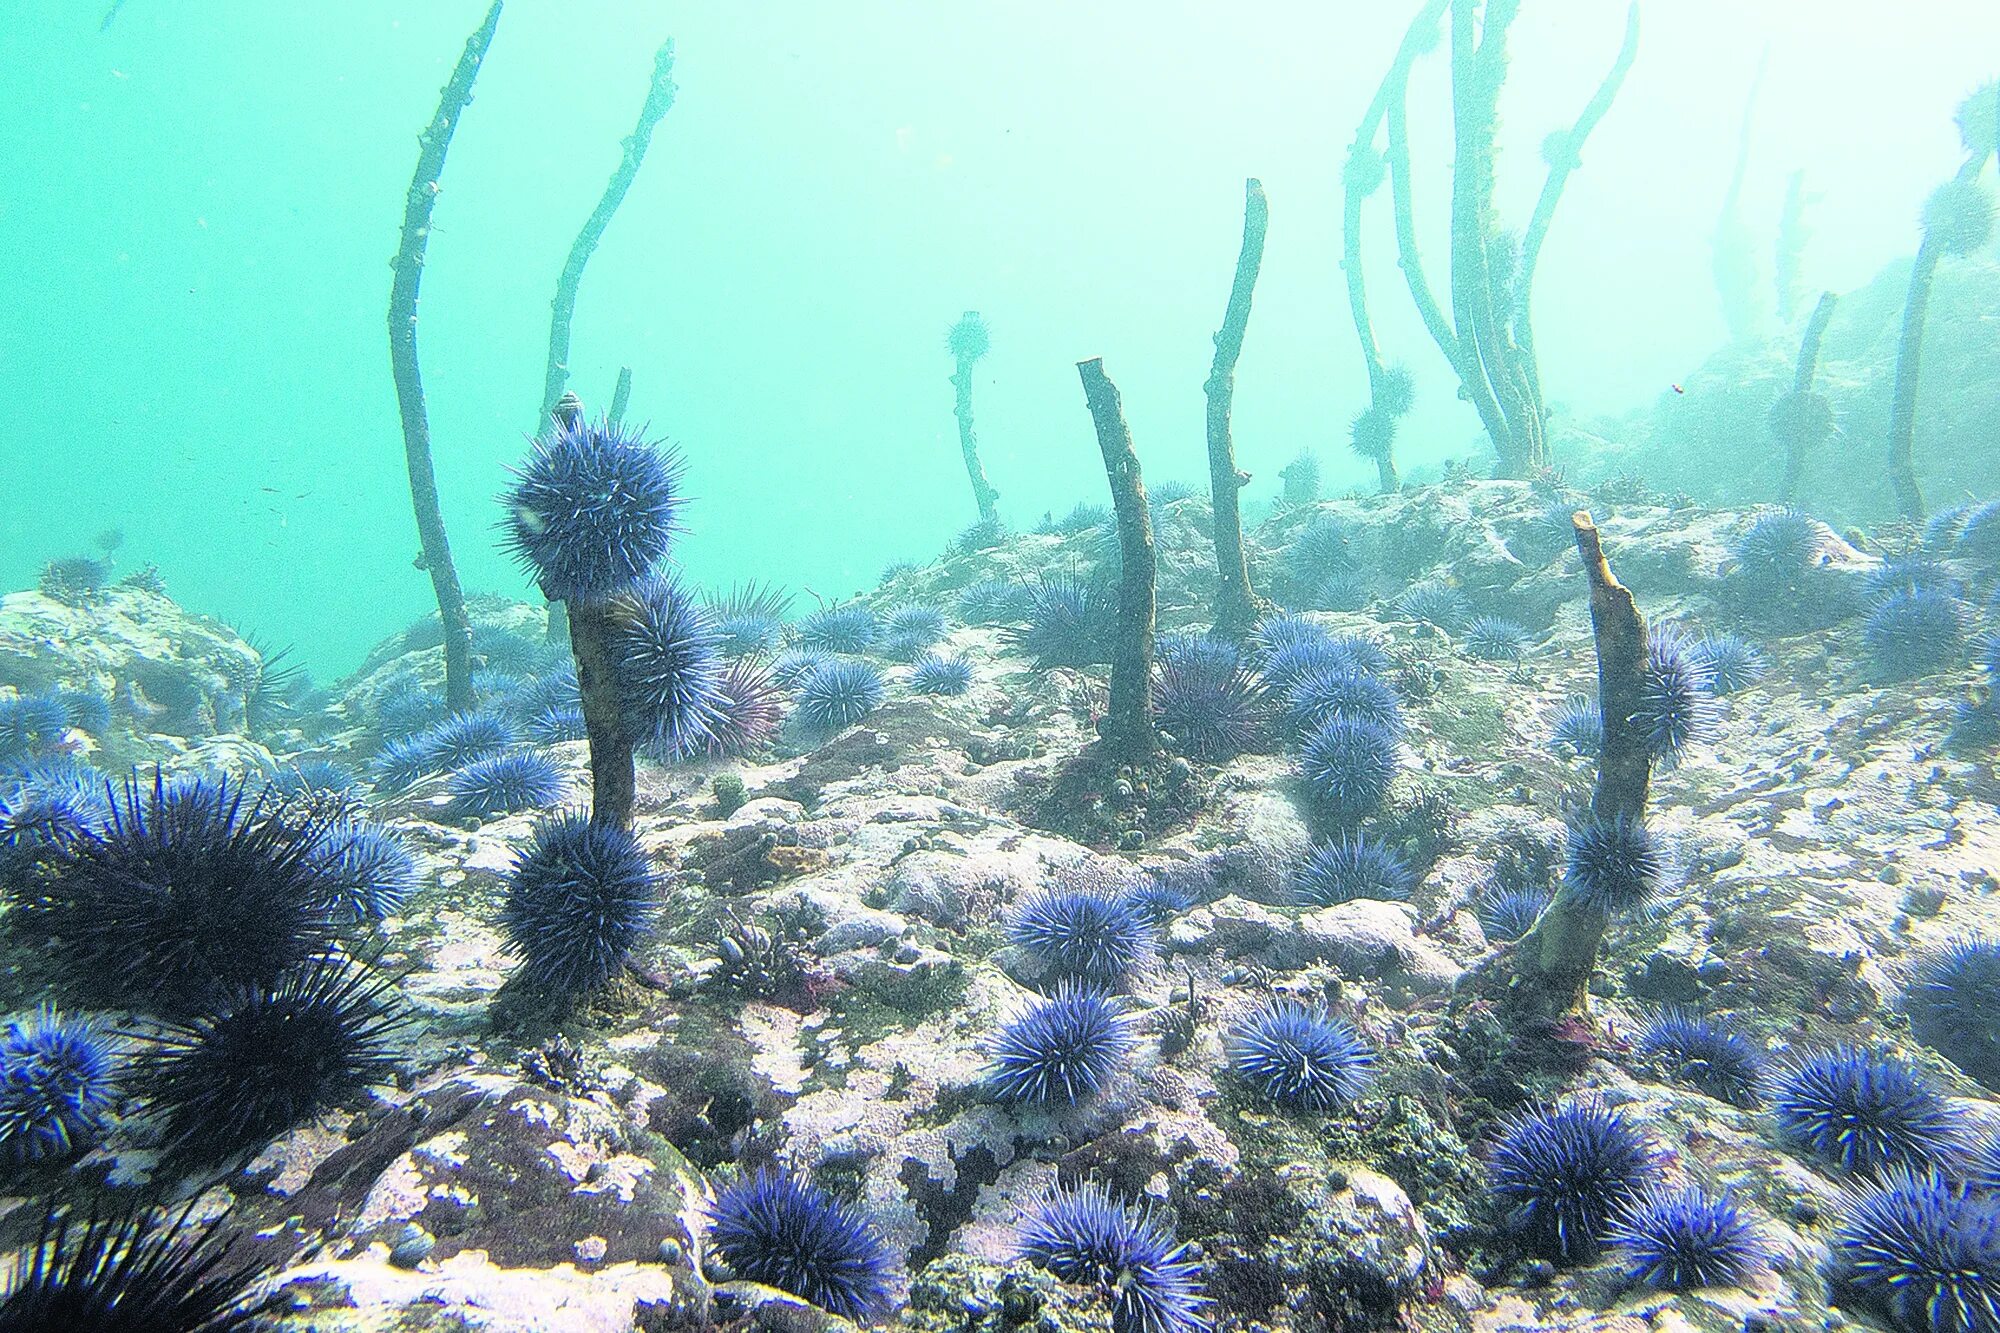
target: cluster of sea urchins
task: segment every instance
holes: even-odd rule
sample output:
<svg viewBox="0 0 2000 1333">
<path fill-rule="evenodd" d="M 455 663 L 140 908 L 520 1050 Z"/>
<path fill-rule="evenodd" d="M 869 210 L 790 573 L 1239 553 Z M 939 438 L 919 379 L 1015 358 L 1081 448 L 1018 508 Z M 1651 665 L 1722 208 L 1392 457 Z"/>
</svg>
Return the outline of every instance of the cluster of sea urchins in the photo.
<svg viewBox="0 0 2000 1333">
<path fill-rule="evenodd" d="M 416 878 L 411 856 L 387 830 L 352 816 L 330 820 L 294 814 L 281 785 L 255 794 L 228 778 L 169 777 L 156 773 L 99 802 L 40 807 L 47 822 L 27 859 L 7 863 L 11 926 L 37 945 L 61 1000 L 139 1015 L 117 1036 L 90 1019 L 48 1008 L 9 1024 L 0 1043 L 0 1157 L 16 1163 L 66 1161 L 93 1144 L 116 1093 L 137 1094 L 160 1128 L 163 1168 L 174 1177 L 204 1172 L 248 1154 L 296 1125 L 391 1079 L 399 1063 L 396 1037 L 405 1015 L 393 984 L 357 945 L 374 918 L 393 909 Z M 26 809 L 19 787 L 9 801 Z"/>
<path fill-rule="evenodd" d="M 680 522 L 682 463 L 677 453 L 608 418 L 592 421 L 580 413 L 558 416 L 516 471 L 514 484 L 503 497 L 506 542 L 548 597 L 569 604 L 579 656 L 579 676 L 589 680 L 583 636 L 595 636 L 599 619 L 609 621 L 609 642 L 594 642 L 613 678 L 597 695 L 586 686 L 585 716 L 596 712 L 604 735 L 592 742 L 644 745 L 678 756 L 705 750 L 718 730 L 723 705 L 724 641 L 704 607 L 662 566 Z"/>
</svg>

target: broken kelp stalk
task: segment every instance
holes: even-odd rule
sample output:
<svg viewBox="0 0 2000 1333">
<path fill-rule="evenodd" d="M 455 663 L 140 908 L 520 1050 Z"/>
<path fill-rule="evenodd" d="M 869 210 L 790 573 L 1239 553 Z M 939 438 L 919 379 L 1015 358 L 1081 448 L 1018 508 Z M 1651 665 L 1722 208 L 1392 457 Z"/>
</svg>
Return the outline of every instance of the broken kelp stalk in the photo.
<svg viewBox="0 0 2000 1333">
<path fill-rule="evenodd" d="M 1526 375 L 1507 320 L 1495 308 L 1495 293 L 1510 291 L 1519 260 L 1494 224 L 1495 156 L 1499 95 L 1505 78 L 1507 29 L 1518 13 L 1518 0 L 1486 0 L 1474 40 L 1476 0 L 1453 0 L 1449 29 L 1454 145 L 1451 227 L 1450 298 L 1459 347 L 1459 377 L 1492 434 L 1502 476 L 1523 477 L 1549 461 L 1541 407 L 1533 392 L 1537 377 Z M 1501 275 L 1495 272 L 1496 258 L 1505 266 Z"/>
<path fill-rule="evenodd" d="M 552 316 L 544 392 L 537 428 L 547 420 L 567 385 L 572 324 L 580 279 L 586 265 L 641 167 L 655 128 L 673 104 L 676 88 L 672 78 L 674 47 L 670 39 L 657 50 L 649 91 L 633 131 L 621 143 L 621 158 L 597 204 L 573 242 L 552 301 Z"/>
<path fill-rule="evenodd" d="M 1510 239 L 1494 225 L 1494 151 L 1499 95 L 1506 75 L 1506 36 L 1519 8 L 1518 0 L 1450 0 L 1450 51 L 1454 158 L 1451 209 L 1450 314 L 1432 294 L 1417 246 L 1407 128 L 1407 71 L 1394 66 L 1384 108 L 1388 131 L 1388 169 L 1393 195 L 1399 264 L 1425 327 L 1458 375 L 1463 396 L 1473 405 L 1494 445 L 1501 476 L 1527 476 L 1550 461 L 1539 374 L 1519 311 L 1521 259 Z M 1421 11 L 1398 55 L 1398 64 L 1427 48 L 1437 9 L 1431 4 Z M 1598 93 L 1607 107 L 1624 73 L 1619 62 Z M 1543 196 L 1552 211 L 1568 172 L 1566 168 Z M 1596 123 L 1590 106 L 1580 122 Z M 1627 43 L 1636 31 L 1628 18 Z"/>
<path fill-rule="evenodd" d="M 1214 337 L 1214 359 L 1204 390 L 1207 398 L 1206 429 L 1212 496 L 1212 529 L 1219 583 L 1214 612 L 1214 631 L 1229 638 L 1239 636 L 1256 621 L 1258 613 L 1251 587 L 1241 536 L 1240 490 L 1251 478 L 1236 468 L 1231 432 L 1235 368 L 1240 355 L 1264 248 L 1269 206 L 1260 180 L 1247 179 L 1243 237 L 1223 323 Z"/>
<path fill-rule="evenodd" d="M 1422 322 L 1448 361 L 1456 367 L 1460 358 L 1457 335 L 1430 288 L 1416 239 L 1414 198 L 1407 129 L 1407 83 L 1410 60 L 1437 45 L 1435 26 L 1450 0 L 1432 0 L 1412 23 L 1391 72 L 1395 84 L 1386 99 L 1387 165 L 1391 185 L 1398 263 Z"/>
<path fill-rule="evenodd" d="M 1805 190 L 1803 169 L 1793 171 L 1789 178 L 1774 245 L 1774 290 L 1779 318 L 1787 326 L 1796 318 L 1803 296 L 1804 288 L 1803 264 L 1804 250 L 1812 229 L 1806 225 L 1804 218 L 1808 197 Z"/>
<path fill-rule="evenodd" d="M 1823 444 L 1833 431 L 1834 419 L 1830 400 L 1813 388 L 1822 341 L 1839 297 L 1832 291 L 1822 293 L 1803 335 L 1792 389 L 1774 402 L 1766 418 L 1770 428 L 1785 450 L 1779 501 L 1789 505 L 1795 498 L 1805 455 Z"/>
<path fill-rule="evenodd" d="M 1539 404 L 1541 396 L 1531 317 L 1532 289 L 1541 250 L 1569 176 L 1581 166 L 1581 152 L 1589 136 L 1611 107 L 1636 57 L 1639 34 L 1639 5 L 1635 0 L 1629 6 L 1622 44 L 1607 75 L 1568 131 L 1553 131 L 1545 141 L 1544 156 L 1549 170 L 1521 244 L 1512 312 L 1515 342 L 1520 346 L 1525 373 L 1533 379 L 1534 400 Z"/>
<path fill-rule="evenodd" d="M 1635 715 L 1641 709 L 1647 663 L 1647 630 L 1630 591 L 1615 578 L 1602 551 L 1600 535 L 1589 513 L 1581 510 L 1572 517 L 1575 540 L 1589 584 L 1589 601 L 1598 675 L 1602 738 L 1590 814 L 1593 823 L 1640 825 L 1645 813 L 1653 753 Z M 1603 909 L 1565 886 L 1507 956 L 1511 974 L 1501 1003 L 1516 1031 L 1536 1031 L 1583 1009 L 1609 916 Z"/>
<path fill-rule="evenodd" d="M 544 638 L 547 643 L 566 646 L 570 644 L 568 604 L 561 600 L 552 599 L 547 601 Z M 583 408 L 580 396 L 566 390 L 548 415 L 547 423 L 566 430 L 573 428 L 581 417 Z"/>
<path fill-rule="evenodd" d="M 1767 46 L 1760 56 L 1743 108 L 1733 168 L 1711 241 L 1711 263 L 1712 275 L 1731 344 L 1743 343 L 1756 337 L 1765 313 L 1758 296 L 1758 271 L 1753 243 L 1741 209 L 1741 197 L 1749 159 L 1755 111 L 1771 55 Z"/>
<path fill-rule="evenodd" d="M 388 321 L 392 373 L 397 391 L 414 514 L 421 542 L 420 563 L 430 576 L 439 607 L 443 636 L 447 705 L 455 711 L 471 708 L 474 701 L 470 675 L 471 632 L 463 591 L 453 562 L 440 507 L 416 343 L 417 306 L 432 211 L 450 142 L 495 32 L 502 8 L 501 0 L 495 0 L 481 25 L 468 39 L 455 70 L 444 87 L 433 119 L 419 137 L 420 154 L 407 196 L 399 250 L 395 258 Z"/>
<path fill-rule="evenodd" d="M 962 456 L 982 524 L 991 525 L 997 522 L 997 490 L 989 483 L 978 454 L 971 393 L 973 368 L 990 350 L 990 330 L 978 311 L 966 311 L 947 333 L 947 349 L 954 359 L 954 372 L 950 381 L 954 389 L 954 410 Z"/>
<path fill-rule="evenodd" d="M 613 425 L 621 424 L 630 401 L 632 386 L 632 369 L 628 366 L 621 366 L 617 377 L 608 415 L 608 421 Z"/>
<path fill-rule="evenodd" d="M 1343 169 L 1343 240 L 1342 263 L 1351 314 L 1370 384 L 1370 404 L 1353 423 L 1353 441 L 1358 453 L 1364 449 L 1377 466 L 1381 490 L 1393 493 L 1400 485 L 1394 458 L 1394 442 L 1398 424 L 1412 405 L 1412 383 L 1408 372 L 1384 365 L 1369 311 L 1361 244 L 1362 209 L 1388 176 L 1388 158 L 1375 148 L 1375 139 L 1393 105 L 1398 114 L 1396 133 L 1407 165 L 1407 146 L 1401 119 L 1410 68 L 1419 55 L 1436 45 L 1438 22 L 1450 0 L 1429 0 L 1406 30 L 1395 57 L 1362 118 Z"/>
<path fill-rule="evenodd" d="M 1093 421 L 1113 497 L 1122 566 L 1108 708 L 1098 730 L 1111 757 L 1121 763 L 1141 763 L 1157 752 L 1157 740 L 1152 721 L 1150 697 L 1156 606 L 1156 557 L 1143 478 L 1116 386 L 1105 375 L 1101 357 L 1076 363 Z"/>
<path fill-rule="evenodd" d="M 1993 224 L 1992 205 L 1978 181 L 1991 150 L 1982 147 L 1970 154 L 1957 174 L 1933 191 L 1923 208 L 1921 240 L 1912 269 L 1899 340 L 1890 420 L 1888 472 L 1903 519 L 1922 521 L 1927 510 L 1913 465 L 1916 401 L 1928 305 L 1938 263 L 1942 257 L 1966 257 L 1976 252 L 1990 237 Z"/>
<path fill-rule="evenodd" d="M 617 626 L 618 599 L 614 598 L 584 599 L 567 604 L 567 623 L 588 744 L 591 779 L 591 821 L 598 824 L 629 828 L 636 795 L 636 767 L 634 743 L 621 718 L 613 643 Z"/>
<path fill-rule="evenodd" d="M 549 599 L 549 641 L 567 640 L 574 662 L 588 748 L 591 782 L 590 817 L 593 823 L 629 828 L 636 795 L 635 741 L 624 719 L 618 687 L 614 642 L 623 600 L 616 596 Z M 583 419 L 584 405 L 576 393 L 565 391 L 551 409 L 548 423 L 562 431 L 574 430 Z"/>
</svg>

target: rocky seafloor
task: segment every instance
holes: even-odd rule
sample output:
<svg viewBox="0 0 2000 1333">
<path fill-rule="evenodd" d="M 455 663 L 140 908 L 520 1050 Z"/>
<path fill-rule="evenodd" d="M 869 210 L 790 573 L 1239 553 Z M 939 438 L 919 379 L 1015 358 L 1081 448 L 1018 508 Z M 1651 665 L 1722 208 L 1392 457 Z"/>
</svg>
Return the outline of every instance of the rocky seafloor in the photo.
<svg viewBox="0 0 2000 1333">
<path fill-rule="evenodd" d="M 892 571 L 863 606 L 936 606 L 951 618 L 940 649 L 971 664 L 962 695 L 917 695 L 884 657 L 887 698 L 856 724 L 823 736 L 787 730 L 758 754 L 640 766 L 635 832 L 663 877 L 657 920 L 626 974 L 566 1012 L 525 1001 L 499 919 L 511 866 L 545 808 L 480 819 L 455 814 L 444 775 L 349 796 L 416 854 L 421 882 L 367 938 L 412 1013 L 396 1081 L 293 1129 L 198 1194 L 197 1216 L 219 1216 L 270 1264 L 264 1319 L 287 1330 L 802 1328 L 839 1320 L 705 1263 L 704 1201 L 719 1182 L 775 1162 L 862 1208 L 899 1257 L 890 1323 L 925 1330 L 1110 1329 L 1115 1298 L 1019 1261 L 1019 1218 L 1055 1184 L 1091 1179 L 1152 1206 L 1196 1259 L 1211 1321 L 1225 1330 L 1919 1328 L 1911 1315 L 1836 1299 L 1826 1277 L 1829 1239 L 1857 1183 L 1778 1143 L 1768 1110 L 1705 1096 L 1644 1059 L 1634 1037 L 1664 1005 L 1724 1016 L 1775 1060 L 1840 1041 L 1896 1051 L 1944 1090 L 1968 1140 L 2000 1130 L 1996 1095 L 1913 1035 L 1898 999 L 1924 952 L 1996 926 L 2000 778 L 1973 722 L 1989 704 L 1975 653 L 1996 569 L 1956 525 L 1814 536 L 1805 559 L 1774 574 L 1745 545 L 1761 513 L 1709 509 L 1633 487 L 1577 498 L 1523 483 L 1458 480 L 1401 493 L 1285 506 L 1249 534 L 1257 588 L 1323 626 L 1381 644 L 1406 720 L 1388 799 L 1366 825 L 1416 872 L 1408 897 L 1301 905 L 1291 882 L 1323 829 L 1297 788 L 1297 747 L 1274 725 L 1240 754 L 1073 782 L 1105 705 L 1103 667 L 1037 669 L 1005 625 L 964 624 L 958 595 L 986 579 L 1022 582 L 1105 559 L 1105 530 L 1085 517 L 1032 534 L 974 536 L 937 561 Z M 1496 879 L 1549 874 L 1595 765 L 1550 743 L 1552 719 L 1597 682 L 1584 579 L 1561 518 L 1579 500 L 1596 512 L 1610 561 L 1653 625 L 1744 635 L 1766 659 L 1762 677 L 1716 699 L 1712 731 L 1653 778 L 1650 819 L 1679 872 L 1644 910 L 1616 920 L 1562 1059 L 1512 1065 L 1460 981 L 1503 949 L 1480 919 Z M 442 651 L 420 623 L 329 694 L 259 707 L 255 649 L 150 587 L 109 587 L 74 600 L 17 592 L 0 608 L 0 680 L 19 700 L 63 687 L 111 701 L 104 720 L 38 739 L 115 773 L 134 763 L 259 776 L 325 759 L 362 774 L 384 744 L 386 703 L 440 687 Z M 1653 1139 L 1665 1179 L 1735 1191 L 1768 1255 L 1742 1283 L 1670 1294 L 1635 1283 L 1613 1253 L 1559 1267 L 1521 1247 L 1488 1189 L 1486 1158 L 1508 1115 L 1559 1098 L 1619 1107 Z M 1005 925 L 1021 903 L 1050 883 L 1161 891 L 1154 956 L 1125 984 L 1142 1039 L 1111 1085 L 1078 1106 L 1021 1110 L 988 1094 L 990 1043 L 1041 980 Z M 1353 1103 L 1325 1113 L 1277 1108 L 1231 1072 L 1225 1033 L 1276 995 L 1328 1007 L 1374 1048 L 1373 1080 Z M 158 1132 L 141 1100 L 111 1108 L 98 1143 L 58 1170 L 23 1171 L 0 1230 L 11 1247 L 33 1236 L 40 1192 L 144 1183 L 156 1172 Z M 1868 624 L 1900 558 L 1928 554 L 1953 590 L 1960 637 L 1903 680 Z M 1162 633 L 1202 628 L 1214 574 L 1203 498 L 1157 503 Z M 543 608 L 488 598 L 474 608 L 496 698 L 539 668 Z M 27 1009 L 49 983 L 32 952 L 6 936 L 5 1007 Z M 570 803 L 588 796 L 587 747 L 575 739 L 533 746 L 561 766 Z M 1494 647 L 1489 615 L 1524 631 L 1519 658 Z"/>
</svg>

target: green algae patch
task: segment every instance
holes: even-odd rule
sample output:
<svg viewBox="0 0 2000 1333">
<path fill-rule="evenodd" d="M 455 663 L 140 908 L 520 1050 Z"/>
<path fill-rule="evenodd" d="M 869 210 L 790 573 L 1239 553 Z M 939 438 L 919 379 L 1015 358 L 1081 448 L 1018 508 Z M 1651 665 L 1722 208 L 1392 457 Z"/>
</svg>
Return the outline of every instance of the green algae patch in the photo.
<svg viewBox="0 0 2000 1333">
<path fill-rule="evenodd" d="M 1509 703 L 1500 696 L 1471 688 L 1462 688 L 1462 681 L 1454 678 L 1420 709 L 1424 726 L 1452 755 L 1494 754 L 1502 749 L 1508 733 Z"/>
<path fill-rule="evenodd" d="M 923 1333 L 1002 1333 L 1006 1330 L 1031 1329 L 1038 1333 L 1113 1333 L 1111 1298 L 1092 1287 L 1067 1285 L 1026 1264 L 1000 1265 L 965 1254 L 945 1254 L 922 1268 L 912 1279 L 908 1309 L 897 1327 Z"/>
<path fill-rule="evenodd" d="M 857 1049 L 906 1030 L 939 1013 L 954 1011 L 963 1004 L 971 982 L 963 966 L 954 961 L 951 965 L 913 973 L 893 990 L 872 990 L 857 986 L 841 990 L 831 997 L 828 1007 L 840 1027 L 849 1035 L 849 1046 Z"/>
<path fill-rule="evenodd" d="M 1283 1110 L 1263 1101 L 1234 1080 L 1226 1082 L 1218 1120 L 1243 1155 L 1240 1171 L 1246 1176 L 1308 1168 L 1336 1171 L 1353 1164 L 1367 1164 L 1404 1188 L 1434 1236 L 1453 1246 L 1477 1228 L 1484 1180 L 1472 1150 L 1417 1090 L 1416 1080 L 1393 1071 L 1385 1073 L 1370 1096 L 1348 1112 L 1323 1115 Z"/>
</svg>

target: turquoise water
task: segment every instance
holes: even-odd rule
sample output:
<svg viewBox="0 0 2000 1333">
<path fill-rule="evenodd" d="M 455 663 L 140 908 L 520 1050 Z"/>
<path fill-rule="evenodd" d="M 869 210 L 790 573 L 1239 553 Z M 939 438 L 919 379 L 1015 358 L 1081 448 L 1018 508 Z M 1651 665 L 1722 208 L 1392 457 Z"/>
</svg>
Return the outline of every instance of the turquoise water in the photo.
<svg viewBox="0 0 2000 1333">
<path fill-rule="evenodd" d="M 0 1328 L 174 1329 L 997 1333 L 2000 1332 L 2000 6 L 1581 0 L 1404 0 L 1401 5 L 648 3 L 0 1 L 0 358 L 11 390 L 0 519 Z M 487 3 L 498 32 L 437 180 L 422 166 L 411 196 L 432 226 L 418 321 L 431 442 L 412 495 L 390 355 L 408 342 L 389 278 L 418 138 Z M 677 97 L 580 284 L 566 385 L 543 386 L 551 290 L 671 40 Z M 439 500 L 471 606 L 431 586 Z M 36 1309 L 86 1285 L 112 1312 L 86 1326 Z M 960 459 L 968 406 L 1003 519 Z"/>
<path fill-rule="evenodd" d="M 1306 447 L 1322 450 L 1332 493 L 1371 477 L 1341 440 L 1364 391 L 1338 272 L 1340 160 L 1406 16 L 1357 5 L 1004 7 L 913 4 L 693 6 L 511 0 L 444 175 L 419 330 L 446 518 L 467 586 L 523 594 L 527 582 L 494 547 L 495 495 L 536 411 L 554 277 L 630 126 L 658 43 L 676 40 L 679 97 L 581 286 L 571 387 L 602 406 L 621 364 L 634 368 L 633 413 L 686 450 L 696 507 L 678 558 L 705 583 L 760 576 L 834 596 L 869 586 L 887 561 L 932 554 L 974 515 L 956 450 L 943 332 L 962 309 L 982 310 L 995 336 L 975 389 L 985 465 L 1017 527 L 1104 488 L 1071 362 L 1106 356 L 1152 478 L 1202 476 L 1201 389 L 1238 239 L 1243 176 L 1261 176 L 1273 200 L 1269 249 L 1238 387 L 1235 436 L 1254 502 L 1274 494 L 1277 469 Z M 128 0 L 101 30 L 106 5 L 10 0 L 1 52 L 0 349 L 14 407 L 0 512 L 0 583 L 28 587 L 41 563 L 122 527 L 122 565 L 157 562 L 176 597 L 299 650 L 324 675 L 430 605 L 414 551 L 383 325 L 390 258 L 419 130 L 481 6 L 475 3 L 285 5 Z M 1745 88 L 1769 48 L 1744 207 L 1762 246 L 1794 168 L 1815 194 L 1810 282 L 1847 288 L 1914 245 L 1916 203 L 1957 164 L 1949 111 L 2000 49 L 2000 10 L 1982 3 L 1811 6 L 1691 0 L 1647 12 L 1641 58 L 1566 195 L 1535 297 L 1548 400 L 1575 413 L 1619 412 L 1661 394 L 1719 341 L 1707 245 L 1729 172 Z M 1573 114 L 1617 44 L 1621 5 L 1531 3 L 1516 28 L 1503 131 L 1502 210 L 1523 218 L 1540 179 L 1536 143 Z M 1368 253 L 1382 342 L 1419 374 L 1419 409 L 1403 436 L 1406 467 L 1487 453 L 1401 290 L 1383 230 Z M 1439 205 L 1449 184 L 1435 59 L 1411 91 L 1420 191 Z"/>
</svg>

